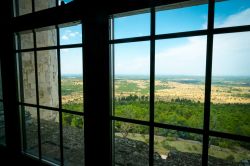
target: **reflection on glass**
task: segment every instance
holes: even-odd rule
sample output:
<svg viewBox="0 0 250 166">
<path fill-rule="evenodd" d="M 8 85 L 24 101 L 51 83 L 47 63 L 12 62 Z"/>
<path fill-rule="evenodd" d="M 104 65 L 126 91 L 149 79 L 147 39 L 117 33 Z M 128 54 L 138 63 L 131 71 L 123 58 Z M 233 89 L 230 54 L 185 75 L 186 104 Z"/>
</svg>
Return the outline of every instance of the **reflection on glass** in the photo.
<svg viewBox="0 0 250 166">
<path fill-rule="evenodd" d="M 56 0 L 35 0 L 35 11 L 38 11 L 54 7 L 56 6 Z"/>
<path fill-rule="evenodd" d="M 115 116 L 118 116 L 126 118 L 144 120 L 149 120 L 149 73 L 150 67 L 149 60 L 150 62 L 149 46 L 149 42 L 137 42 L 139 43 L 119 44 L 114 45 L 115 52 L 114 59 L 114 70 L 115 74 L 114 87 L 114 108 L 115 106 L 114 112 Z"/>
<path fill-rule="evenodd" d="M 60 162 L 60 138 L 59 119 L 59 113 L 55 111 L 49 110 L 40 109 L 40 113 L 41 139 L 41 146 L 42 158 L 49 161 L 59 164 Z"/>
<path fill-rule="evenodd" d="M 204 92 L 204 78 L 205 72 L 206 50 L 206 37 L 188 37 L 190 38 L 169 39 L 156 41 L 155 70 L 155 122 L 165 123 L 170 124 L 200 128 L 204 127 L 203 126 Z"/>
<path fill-rule="evenodd" d="M 60 28 L 60 45 L 77 44 L 82 43 L 82 26 L 83 25 L 79 24 L 72 26 L 66 24 L 64 25 Z"/>
<path fill-rule="evenodd" d="M 114 121 L 114 137 L 115 135 L 114 141 L 115 165 L 126 165 L 141 166 L 145 166 L 149 165 L 149 145 L 148 147 L 149 141 L 149 127 L 135 124 L 122 122 L 118 121 Z"/>
<path fill-rule="evenodd" d="M 41 105 L 53 107 L 58 107 L 59 102 L 58 95 L 58 70 L 57 55 L 57 51 L 55 50 L 48 50 L 44 51 L 38 51 L 37 54 L 38 75 L 38 79 L 39 85 L 38 83 L 39 89 L 39 104 Z"/>
<path fill-rule="evenodd" d="M 36 32 L 36 43 L 37 47 L 41 47 L 56 46 L 57 44 L 57 36 L 56 29 L 53 27 L 48 27 L 45 29 L 37 29 Z"/>
<path fill-rule="evenodd" d="M 175 4 L 177 5 L 173 5 L 173 7 L 169 6 L 166 6 L 166 10 L 163 8 L 157 12 L 156 13 L 156 34 L 160 34 L 171 33 L 189 31 L 199 30 L 206 29 L 207 27 L 207 20 L 208 6 L 207 4 L 189 7 L 175 8 L 181 6 L 179 3 L 179 5 Z"/>
<path fill-rule="evenodd" d="M 23 141 L 23 150 L 28 153 L 33 155 L 38 156 L 38 147 L 39 149 L 38 142 L 38 137 L 37 118 L 37 108 L 20 106 L 21 111 L 22 123 Z"/>
<path fill-rule="evenodd" d="M 212 164 L 210 165 L 228 165 L 232 166 L 239 165 L 243 165 L 250 160 L 250 143 L 248 142 L 244 142 L 231 140 L 227 139 L 212 137 L 210 137 L 209 144 L 209 155 L 208 162 Z"/>
<path fill-rule="evenodd" d="M 213 57 L 212 85 L 211 98 L 211 108 L 210 129 L 234 134 L 249 136 L 250 134 L 250 111 L 250 61 L 249 63 L 250 55 L 250 51 L 249 42 L 250 32 L 243 32 L 241 33 L 235 33 L 216 35 L 214 36 Z"/>
<path fill-rule="evenodd" d="M 32 13 L 32 0 L 17 0 L 15 4 L 16 12 L 16 16 L 19 16 L 27 14 Z"/>
<path fill-rule="evenodd" d="M 23 102 L 31 104 L 36 104 L 36 91 L 35 72 L 35 68 L 34 53 L 32 52 L 23 52 L 18 55 L 19 63 L 19 91 L 20 101 Z"/>
<path fill-rule="evenodd" d="M 5 145 L 5 124 L 4 113 L 3 102 L 0 102 L 0 145 Z"/>
<path fill-rule="evenodd" d="M 214 23 L 215 28 L 227 27 L 236 26 L 246 25 L 250 25 L 250 5 L 249 0 L 228 0 L 226 1 L 222 1 L 216 2 L 215 7 L 215 25 Z"/>
<path fill-rule="evenodd" d="M 19 39 L 18 37 L 16 38 L 20 40 L 18 41 L 16 41 L 20 43 L 20 47 L 22 47 L 17 49 L 27 49 L 34 48 L 33 35 L 34 34 L 30 31 L 26 32 L 21 32 L 16 35 L 19 35 Z"/>
<path fill-rule="evenodd" d="M 141 14 L 129 16 L 126 16 L 114 18 L 114 39 L 126 38 L 133 37 L 146 36 L 150 35 L 150 14 L 148 13 L 145 13 Z"/>
<path fill-rule="evenodd" d="M 82 48 L 74 48 L 70 49 L 61 49 L 61 86 L 62 104 L 62 108 L 75 111 L 83 112 L 83 77 L 82 70 L 83 72 L 82 59 Z"/>
<path fill-rule="evenodd" d="M 195 166 L 202 165 L 201 161 L 202 159 L 202 135 L 195 134 L 186 132 L 170 130 L 167 129 L 155 128 L 154 145 L 154 152 L 155 150 L 154 159 L 154 165 L 190 165 Z"/>
<path fill-rule="evenodd" d="M 64 165 L 72 166 L 71 165 L 77 166 L 84 165 L 84 132 L 83 123 L 84 125 L 83 117 L 71 114 L 65 113 L 62 114 L 63 124 L 63 137 L 64 157 Z"/>
</svg>

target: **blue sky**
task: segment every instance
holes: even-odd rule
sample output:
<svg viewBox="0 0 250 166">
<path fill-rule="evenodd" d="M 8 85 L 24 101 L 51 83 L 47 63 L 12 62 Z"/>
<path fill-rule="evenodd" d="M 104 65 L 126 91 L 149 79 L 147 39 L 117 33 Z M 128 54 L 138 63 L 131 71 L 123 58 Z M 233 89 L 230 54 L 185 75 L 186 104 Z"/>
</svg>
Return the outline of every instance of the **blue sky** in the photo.
<svg viewBox="0 0 250 166">
<path fill-rule="evenodd" d="M 74 0 L 63 0 L 65 3 L 69 3 L 70 2 Z M 60 4 L 62 0 L 60 0 L 59 0 L 59 4 Z"/>
<path fill-rule="evenodd" d="M 160 40 L 156 41 L 156 69 L 156 75 L 204 75 L 205 71 L 206 47 L 206 36 L 188 37 L 184 38 Z M 250 32 L 221 35 L 214 35 L 213 75 L 250 75 L 250 48 L 249 44 Z M 207 26 L 207 5 L 196 6 L 176 9 L 172 10 L 158 11 L 156 14 L 156 34 L 171 33 L 205 29 Z M 150 42 L 139 42 L 120 44 L 115 44 L 115 74 L 136 74 L 149 75 Z M 215 12 L 215 27 L 224 27 L 240 25 L 250 25 L 250 0 L 228 0 L 230 1 L 216 3 Z M 115 33 L 115 39 L 142 36 L 150 35 L 150 13 L 115 18 Z M 66 28 L 61 31 L 61 44 L 67 44 L 81 42 L 81 33 L 80 26 L 71 28 Z M 68 52 L 64 59 L 68 66 L 75 66 L 78 60 L 70 61 L 73 55 Z M 71 74 L 79 72 L 76 66 L 74 70 L 62 66 L 62 74 Z M 78 53 L 76 50 L 74 54 L 81 55 L 81 49 Z"/>
<path fill-rule="evenodd" d="M 61 60 L 61 72 L 63 75 L 68 74 L 82 74 L 82 48 L 80 47 L 78 48 L 74 48 L 62 49 L 60 50 Z M 81 24 L 79 24 L 72 26 L 68 27 L 60 28 L 60 43 L 61 45 L 76 44 L 82 43 L 82 28 Z"/>
</svg>

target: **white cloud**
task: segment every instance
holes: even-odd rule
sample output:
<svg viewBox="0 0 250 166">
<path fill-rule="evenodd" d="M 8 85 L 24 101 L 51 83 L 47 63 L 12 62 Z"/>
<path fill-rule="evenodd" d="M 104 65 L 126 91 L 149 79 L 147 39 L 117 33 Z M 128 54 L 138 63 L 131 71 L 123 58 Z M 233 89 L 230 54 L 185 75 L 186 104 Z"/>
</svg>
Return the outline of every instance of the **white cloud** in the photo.
<svg viewBox="0 0 250 166">
<path fill-rule="evenodd" d="M 156 42 L 156 60 L 155 68 L 156 74 L 178 75 L 205 75 L 206 62 L 207 36 L 199 36 L 197 37 L 192 37 L 172 39 L 160 40 Z M 213 75 L 250 75 L 250 32 L 243 32 L 241 33 L 231 33 L 214 35 L 213 58 Z M 149 74 L 150 66 L 150 61 L 149 52 L 145 51 L 148 47 L 146 45 L 143 47 L 136 47 L 135 45 L 131 45 L 126 49 L 119 48 L 116 52 L 115 63 L 115 74 Z M 229 16 L 217 26 L 222 27 L 234 26 L 246 24 L 250 24 L 250 8 Z M 206 22 L 201 26 L 207 27 Z"/>
<path fill-rule="evenodd" d="M 78 33 L 80 32 L 72 32 L 68 34 L 69 36 L 74 37 L 80 34 Z"/>
<path fill-rule="evenodd" d="M 185 44 L 167 49 L 157 54 L 156 55 L 156 65 L 155 63 L 156 74 L 177 74 L 198 75 L 204 75 L 205 69 L 206 44 L 206 37 L 191 37 L 193 38 L 188 38 L 188 42 Z M 167 41 L 168 43 L 171 42 L 171 39 Z M 180 39 L 176 41 L 179 41 L 184 39 Z M 162 42 L 166 41 L 163 40 Z"/>
<path fill-rule="evenodd" d="M 77 37 L 81 37 L 81 35 L 78 31 L 66 30 L 63 32 L 62 38 L 63 40 L 67 40 Z"/>
<path fill-rule="evenodd" d="M 61 73 L 64 74 L 81 74 L 82 72 L 82 49 L 80 48 L 71 48 L 69 49 L 62 49 L 61 56 Z"/>
<path fill-rule="evenodd" d="M 220 25 L 217 26 L 219 27 L 225 27 L 234 26 L 245 25 L 249 25 L 250 23 L 250 8 L 249 8 L 245 10 L 244 10 L 239 13 L 231 15 Z"/>
<path fill-rule="evenodd" d="M 63 40 L 68 40 L 70 38 L 68 36 L 64 35 L 62 37 Z"/>
<path fill-rule="evenodd" d="M 149 69 L 150 61 L 149 56 L 144 57 L 140 56 L 135 57 L 131 58 L 130 58 L 125 61 L 124 59 L 116 59 L 115 66 L 115 72 L 118 74 L 133 74 L 131 73 L 139 74 L 144 74 L 149 75 L 149 73 L 150 67 Z M 136 70 L 136 73 L 135 72 Z"/>
<path fill-rule="evenodd" d="M 243 32 L 241 33 L 232 33 L 214 36 L 213 65 L 213 75 L 250 75 L 250 44 L 250 32 Z M 156 74 L 177 74 L 200 75 L 204 75 L 205 71 L 206 49 L 206 37 L 189 37 L 186 43 L 181 45 L 168 48 L 156 54 Z M 217 26 L 221 27 L 247 24 L 250 24 L 250 8 L 238 13 L 230 16 L 222 23 Z M 174 42 L 175 39 L 164 40 L 169 43 Z"/>
<path fill-rule="evenodd" d="M 61 49 L 62 53 L 66 53 L 69 52 L 69 49 Z"/>
</svg>

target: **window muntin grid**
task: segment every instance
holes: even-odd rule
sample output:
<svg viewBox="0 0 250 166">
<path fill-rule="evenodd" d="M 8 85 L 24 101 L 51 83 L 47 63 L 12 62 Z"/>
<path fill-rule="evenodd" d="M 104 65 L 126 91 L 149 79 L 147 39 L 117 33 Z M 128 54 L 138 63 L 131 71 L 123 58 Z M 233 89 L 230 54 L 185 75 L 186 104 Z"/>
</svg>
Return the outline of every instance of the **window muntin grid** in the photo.
<svg viewBox="0 0 250 166">
<path fill-rule="evenodd" d="M 80 22 L 74 22 L 55 26 L 45 27 L 29 31 L 21 32 L 16 33 L 16 51 L 18 64 L 19 94 L 20 113 L 22 121 L 23 151 L 28 154 L 50 163 L 84 164 L 83 147 L 84 142 L 83 137 L 84 116 L 83 109 L 83 83 L 82 32 L 82 26 Z M 68 42 L 67 46 L 63 41 L 67 39 L 62 37 L 66 34 L 61 33 L 63 28 L 71 29 L 72 26 L 72 32 L 67 37 L 78 37 L 77 42 Z M 65 102 L 65 98 L 70 98 L 73 93 L 79 93 L 77 100 L 73 102 L 69 101 Z M 63 93 L 68 90 L 68 86 L 65 87 L 65 78 L 70 84 L 71 92 Z M 80 157 L 78 161 L 73 161 L 69 154 L 73 154 Z M 72 135 L 79 141 L 77 147 L 72 147 L 74 141 Z M 72 71 L 77 71 L 76 75 L 67 75 L 67 73 Z M 29 141 L 31 137 L 33 138 L 33 141 Z M 74 29 L 76 33 L 72 34 Z M 72 68 L 69 67 L 70 63 Z"/>
<path fill-rule="evenodd" d="M 203 30 L 195 29 L 192 31 L 182 31 L 178 33 L 170 31 L 164 34 L 155 34 L 155 22 L 156 20 L 154 7 L 151 11 L 151 35 L 145 35 L 140 37 L 132 36 L 117 39 L 113 37 L 116 32 L 115 24 L 115 20 L 119 15 L 123 16 L 128 14 L 118 14 L 118 16 L 111 16 L 110 27 L 111 25 L 111 30 L 110 34 L 111 38 L 110 42 L 111 54 L 113 66 L 113 101 L 116 95 L 115 90 L 117 87 L 115 76 L 116 71 L 116 56 L 115 45 L 122 43 L 127 44 L 129 43 L 133 45 L 134 42 L 145 41 L 150 41 L 151 57 L 150 64 L 151 68 L 151 72 L 150 81 L 151 82 L 156 80 L 155 76 L 155 67 L 157 67 L 155 63 L 155 51 L 156 43 L 155 45 L 157 39 L 168 39 L 186 37 L 198 37 L 204 34 L 205 38 L 205 42 L 207 39 L 206 48 L 206 53 L 208 58 L 206 60 L 206 65 L 202 63 L 206 69 L 204 82 L 205 86 L 203 90 L 204 95 L 204 106 L 205 116 L 200 129 L 195 128 L 184 125 L 183 127 L 175 126 L 177 125 L 165 124 L 152 120 L 152 115 L 154 118 L 156 113 L 153 105 L 156 103 L 150 101 L 150 113 L 147 115 L 151 117 L 149 121 L 147 120 L 134 120 L 134 117 L 130 118 L 126 117 L 120 117 L 115 114 L 116 107 L 113 103 L 113 115 L 111 119 L 122 122 L 128 122 L 134 124 L 139 124 L 150 127 L 149 136 L 149 149 L 149 165 L 153 165 L 152 157 L 154 149 L 153 151 L 154 130 L 156 130 L 152 128 L 159 126 L 163 129 L 177 129 L 179 132 L 186 131 L 190 134 L 195 133 L 203 134 L 204 141 L 200 140 L 202 144 L 203 141 L 202 150 L 202 163 L 206 165 L 208 158 L 208 147 L 210 144 L 208 141 L 209 134 L 208 133 L 209 129 L 210 117 L 208 111 L 210 111 L 210 104 L 211 82 L 209 81 L 211 78 L 211 73 L 210 69 L 212 65 L 212 60 L 211 56 L 213 55 L 212 50 L 213 42 L 213 38 L 216 34 L 220 34 L 227 33 L 230 31 L 234 31 L 238 32 L 243 31 L 250 31 L 249 27 L 245 29 L 243 27 L 238 29 L 234 26 L 247 25 L 245 24 L 231 25 L 231 27 L 227 29 L 223 30 L 213 28 L 214 18 L 213 19 L 214 10 L 213 6 L 215 2 L 209 2 L 209 6 L 207 6 L 208 16 L 207 20 L 208 24 L 207 26 L 203 25 Z M 246 140 L 243 133 L 237 133 L 230 134 L 223 131 L 222 133 L 210 131 L 210 136 L 214 136 L 218 139 L 221 137 L 225 137 L 231 139 L 236 139 L 237 136 L 241 140 Z M 151 83 L 150 90 L 150 96 L 151 100 L 155 100 L 155 94 L 156 86 Z M 145 12 L 146 12 L 150 9 L 146 9 Z M 220 3 L 217 1 L 216 5 Z M 131 14 L 130 17 L 134 17 Z M 245 135 L 249 137 L 249 134 Z M 139 13 L 142 14 L 141 10 Z M 144 27 L 147 29 L 148 27 Z"/>
</svg>

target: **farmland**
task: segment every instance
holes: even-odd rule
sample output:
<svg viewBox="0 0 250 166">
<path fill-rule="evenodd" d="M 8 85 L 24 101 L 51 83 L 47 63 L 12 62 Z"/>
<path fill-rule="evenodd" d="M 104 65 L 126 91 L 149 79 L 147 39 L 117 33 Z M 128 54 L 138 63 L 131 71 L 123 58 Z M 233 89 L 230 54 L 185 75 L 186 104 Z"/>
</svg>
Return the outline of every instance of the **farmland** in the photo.
<svg viewBox="0 0 250 166">
<path fill-rule="evenodd" d="M 204 110 L 205 83 L 204 78 L 196 76 L 158 76 L 155 81 L 154 122 L 194 128 L 203 128 Z M 214 77 L 212 81 L 211 92 L 211 102 L 210 125 L 211 130 L 240 135 L 250 136 L 250 77 Z M 149 109 L 150 107 L 149 103 L 150 99 L 149 94 L 150 85 L 149 78 L 144 76 L 120 76 L 115 78 L 114 83 L 114 115 L 120 117 L 145 121 L 149 121 L 150 115 Z M 155 128 L 155 149 L 159 154 L 164 155 L 171 149 L 176 149 L 183 152 L 197 153 L 201 153 L 202 143 L 202 135 Z M 218 138 L 210 137 L 210 147 L 209 154 L 219 158 L 237 161 L 250 158 L 250 144 L 245 142 L 241 142 Z M 83 111 L 83 101 L 82 90 L 83 84 L 81 78 L 62 78 L 62 98 L 63 108 L 76 111 Z M 148 137 L 149 129 L 143 126 L 117 121 L 114 126 L 114 130 L 117 136 L 125 137 L 142 141 L 148 144 Z M 83 123 L 81 118 L 65 116 L 63 118 L 64 125 L 80 126 Z"/>
</svg>

